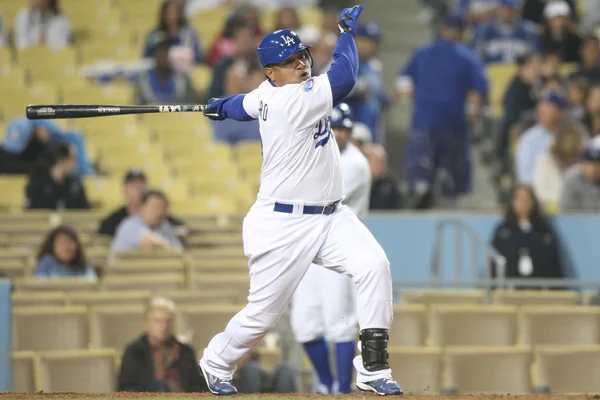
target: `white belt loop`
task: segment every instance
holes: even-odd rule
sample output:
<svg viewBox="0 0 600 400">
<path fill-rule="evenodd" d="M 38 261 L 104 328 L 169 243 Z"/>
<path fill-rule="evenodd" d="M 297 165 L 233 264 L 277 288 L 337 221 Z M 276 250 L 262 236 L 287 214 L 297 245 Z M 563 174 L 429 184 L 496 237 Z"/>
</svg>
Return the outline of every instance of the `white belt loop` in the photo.
<svg viewBox="0 0 600 400">
<path fill-rule="evenodd" d="M 304 205 L 304 201 L 298 200 L 300 201 L 294 201 L 294 211 L 292 211 L 296 214 L 301 214 L 303 213 Z"/>
</svg>

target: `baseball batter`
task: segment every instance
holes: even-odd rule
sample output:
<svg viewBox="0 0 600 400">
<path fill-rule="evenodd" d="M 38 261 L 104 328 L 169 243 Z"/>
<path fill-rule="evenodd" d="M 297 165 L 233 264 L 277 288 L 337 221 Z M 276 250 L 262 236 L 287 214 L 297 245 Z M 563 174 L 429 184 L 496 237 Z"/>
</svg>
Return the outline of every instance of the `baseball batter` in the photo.
<svg viewBox="0 0 600 400">
<path fill-rule="evenodd" d="M 205 116 L 219 121 L 228 118 L 242 121 L 258 119 L 263 149 L 263 161 L 257 200 L 244 219 L 243 228 L 244 251 L 249 258 L 250 287 L 247 306 L 232 318 L 223 332 L 216 335 L 204 351 L 200 366 L 210 391 L 215 394 L 224 395 L 238 393 L 231 381 L 238 361 L 272 329 L 289 303 L 295 290 L 312 263 L 352 278 L 357 290 L 357 315 L 360 328 L 361 354 L 355 357 L 353 362 L 357 372 L 357 388 L 385 395 L 402 394 L 400 386 L 393 380 L 388 361 L 387 343 L 393 315 L 392 300 L 392 283 L 388 260 L 383 250 L 369 231 L 348 207 L 341 204 L 343 189 L 340 155 L 328 118 L 336 105 L 340 104 L 352 89 L 357 78 L 358 57 L 353 33 L 363 6 L 344 9 L 340 16 L 340 34 L 333 54 L 334 62 L 326 73 L 311 78 L 312 58 L 308 48 L 293 31 L 280 30 L 267 35 L 258 46 L 258 58 L 268 79 L 251 93 L 210 100 Z"/>
<path fill-rule="evenodd" d="M 295 292 L 292 301 L 291 324 L 297 341 L 301 343 L 319 378 L 317 393 L 323 394 L 336 393 L 350 393 L 353 368 L 352 363 L 356 347 L 355 340 L 357 332 L 356 299 L 354 284 L 349 277 L 313 264 L 308 270 Z M 343 175 L 344 197 L 343 203 L 361 219 L 365 218 L 368 212 L 370 195 L 371 177 L 369 163 L 360 150 L 349 142 L 353 126 L 350 107 L 346 103 L 342 103 L 334 109 L 330 121 L 337 145 L 340 151 Z M 327 341 L 335 343 L 337 382 L 334 382 Z"/>
</svg>

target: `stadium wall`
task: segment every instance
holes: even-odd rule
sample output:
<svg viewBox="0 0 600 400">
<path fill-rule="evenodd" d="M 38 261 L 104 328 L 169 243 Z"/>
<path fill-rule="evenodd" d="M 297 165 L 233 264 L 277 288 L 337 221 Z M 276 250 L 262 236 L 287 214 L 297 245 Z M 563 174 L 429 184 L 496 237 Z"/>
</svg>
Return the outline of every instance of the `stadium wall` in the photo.
<svg viewBox="0 0 600 400">
<path fill-rule="evenodd" d="M 393 281 L 426 280 L 430 278 L 436 228 L 439 222 L 445 219 L 457 218 L 472 227 L 481 237 L 490 243 L 496 225 L 501 219 L 501 215 L 456 213 L 452 214 L 373 214 L 364 222 L 384 248 L 391 263 Z M 600 281 L 600 273 L 597 241 L 600 236 L 600 215 L 596 214 L 560 215 L 552 220 L 563 245 L 565 255 L 570 265 L 569 277 L 591 281 Z M 452 226 L 447 226 L 444 231 L 443 258 L 443 279 L 454 279 L 455 270 L 453 264 L 455 243 Z M 470 260 L 469 237 L 462 233 L 462 252 L 461 279 L 470 279 Z M 484 265 L 483 256 L 480 251 L 477 265 L 481 275 Z"/>
<path fill-rule="evenodd" d="M 11 388 L 11 312 L 11 281 L 0 279 L 0 392 L 8 392 Z"/>
</svg>

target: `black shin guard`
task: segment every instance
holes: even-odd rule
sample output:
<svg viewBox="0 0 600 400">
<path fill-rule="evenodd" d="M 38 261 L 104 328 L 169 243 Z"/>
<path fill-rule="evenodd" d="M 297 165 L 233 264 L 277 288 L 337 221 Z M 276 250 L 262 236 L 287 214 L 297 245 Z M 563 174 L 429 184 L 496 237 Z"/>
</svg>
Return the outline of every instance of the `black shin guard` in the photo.
<svg viewBox="0 0 600 400">
<path fill-rule="evenodd" d="M 373 372 L 390 368 L 388 362 L 389 355 L 387 350 L 389 335 L 387 329 L 365 329 L 360 332 L 361 349 L 363 365 L 367 371 Z"/>
</svg>

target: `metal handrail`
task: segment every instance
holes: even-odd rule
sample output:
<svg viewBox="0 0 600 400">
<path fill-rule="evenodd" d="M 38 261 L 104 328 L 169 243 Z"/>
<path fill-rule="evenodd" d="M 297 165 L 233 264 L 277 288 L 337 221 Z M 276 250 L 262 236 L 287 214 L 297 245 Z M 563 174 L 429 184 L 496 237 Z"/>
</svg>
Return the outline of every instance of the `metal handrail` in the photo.
<svg viewBox="0 0 600 400">
<path fill-rule="evenodd" d="M 435 285 L 439 286 L 442 282 L 442 273 L 441 269 L 444 238 L 444 229 L 448 226 L 454 226 L 454 242 L 455 244 L 454 259 L 455 280 L 461 281 L 462 257 L 462 232 L 468 235 L 471 243 L 470 248 L 471 256 L 470 263 L 471 275 L 470 279 L 475 282 L 481 282 L 478 276 L 478 250 L 482 249 L 484 253 L 486 262 L 490 261 L 495 263 L 497 272 L 494 281 L 494 286 L 499 287 L 504 287 L 506 263 L 506 259 L 485 239 L 478 234 L 473 228 L 459 219 L 443 219 L 436 224 L 436 228 L 432 261 L 431 270 L 431 276 Z M 491 266 L 488 262 L 485 271 L 485 280 L 491 280 Z"/>
</svg>

